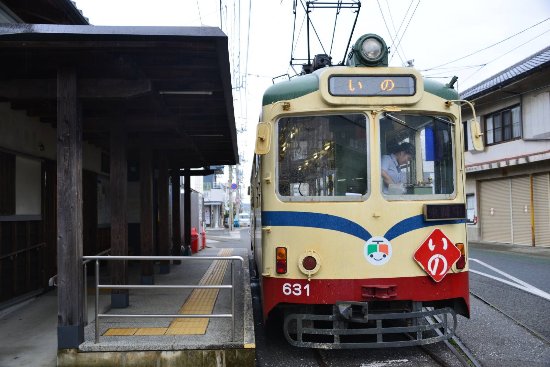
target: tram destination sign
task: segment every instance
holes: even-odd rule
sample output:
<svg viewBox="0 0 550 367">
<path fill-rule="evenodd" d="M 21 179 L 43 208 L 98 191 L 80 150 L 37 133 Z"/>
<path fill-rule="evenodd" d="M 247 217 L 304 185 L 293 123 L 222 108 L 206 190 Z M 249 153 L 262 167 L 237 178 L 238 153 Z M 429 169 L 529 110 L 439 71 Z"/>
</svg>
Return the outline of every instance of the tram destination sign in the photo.
<svg viewBox="0 0 550 367">
<path fill-rule="evenodd" d="M 412 75 L 334 75 L 329 77 L 328 85 L 329 93 L 334 96 L 414 96 L 416 92 L 416 78 Z"/>
</svg>

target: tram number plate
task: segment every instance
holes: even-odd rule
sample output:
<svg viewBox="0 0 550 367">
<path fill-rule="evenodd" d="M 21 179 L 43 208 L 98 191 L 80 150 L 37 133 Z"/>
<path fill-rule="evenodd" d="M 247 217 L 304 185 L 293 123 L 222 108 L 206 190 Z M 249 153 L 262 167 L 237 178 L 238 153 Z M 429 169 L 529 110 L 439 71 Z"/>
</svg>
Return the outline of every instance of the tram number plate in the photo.
<svg viewBox="0 0 550 367">
<path fill-rule="evenodd" d="M 310 295 L 310 284 L 307 284 L 303 285 L 299 283 L 284 283 L 282 287 L 282 291 L 285 296 L 300 296 L 304 295 L 307 297 L 311 296 Z"/>
</svg>

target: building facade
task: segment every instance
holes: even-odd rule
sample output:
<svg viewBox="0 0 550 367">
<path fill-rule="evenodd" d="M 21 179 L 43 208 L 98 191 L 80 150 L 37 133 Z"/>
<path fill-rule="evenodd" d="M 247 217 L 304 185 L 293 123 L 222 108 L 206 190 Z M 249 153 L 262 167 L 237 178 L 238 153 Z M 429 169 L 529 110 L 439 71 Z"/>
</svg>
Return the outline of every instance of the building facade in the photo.
<svg viewBox="0 0 550 367">
<path fill-rule="evenodd" d="M 217 181 L 216 174 L 212 174 L 204 177 L 203 190 L 204 202 L 203 217 L 205 228 L 223 228 L 224 224 L 223 221 L 224 217 L 225 205 L 227 198 L 227 186 Z"/>
<path fill-rule="evenodd" d="M 474 151 L 471 142 L 470 122 L 472 115 L 470 108 L 463 105 L 463 113 L 466 177 L 466 185 L 469 240 L 535 246 L 550 246 L 550 47 L 541 51 L 461 93 L 461 98 L 474 103 L 477 116 L 480 122 L 485 146 L 483 151 Z"/>
</svg>

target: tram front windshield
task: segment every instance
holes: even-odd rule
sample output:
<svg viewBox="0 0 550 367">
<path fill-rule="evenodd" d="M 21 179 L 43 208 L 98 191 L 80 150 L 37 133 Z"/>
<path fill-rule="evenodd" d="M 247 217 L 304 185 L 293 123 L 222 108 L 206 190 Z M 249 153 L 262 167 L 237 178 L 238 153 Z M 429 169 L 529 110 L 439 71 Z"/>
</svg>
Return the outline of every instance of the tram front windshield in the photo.
<svg viewBox="0 0 550 367">
<path fill-rule="evenodd" d="M 438 198 L 450 198 L 455 192 L 455 170 L 453 154 L 453 125 L 447 117 L 432 115 L 414 115 L 390 113 L 386 113 L 379 119 L 381 167 L 381 173 L 382 177 L 381 186 L 383 194 L 389 199 L 411 199 L 411 194 L 417 197 L 434 196 Z M 385 176 L 390 171 L 389 177 Z"/>
<path fill-rule="evenodd" d="M 278 139 L 277 190 L 282 200 L 339 200 L 365 200 L 375 182 L 379 186 L 382 194 L 388 200 L 414 200 L 438 198 L 451 198 L 455 191 L 455 182 L 453 150 L 453 125 L 447 117 L 434 115 L 383 113 L 378 120 L 378 146 L 369 149 L 369 132 L 367 115 L 358 113 L 336 115 L 321 115 L 286 117 L 279 120 L 277 126 Z M 391 171 L 394 181 L 383 180 L 384 169 Z M 407 150 L 408 159 L 400 158 L 400 148 Z M 380 164 L 372 165 L 372 159 L 380 160 Z M 375 173 L 371 167 L 381 167 Z"/>
<path fill-rule="evenodd" d="M 366 116 L 362 114 L 347 114 L 345 115 L 307 116 L 282 118 L 278 123 L 279 154 L 278 161 L 278 189 L 281 196 L 298 198 L 319 197 L 359 198 L 368 191 L 367 173 L 368 169 L 367 148 L 367 123 Z"/>
</svg>

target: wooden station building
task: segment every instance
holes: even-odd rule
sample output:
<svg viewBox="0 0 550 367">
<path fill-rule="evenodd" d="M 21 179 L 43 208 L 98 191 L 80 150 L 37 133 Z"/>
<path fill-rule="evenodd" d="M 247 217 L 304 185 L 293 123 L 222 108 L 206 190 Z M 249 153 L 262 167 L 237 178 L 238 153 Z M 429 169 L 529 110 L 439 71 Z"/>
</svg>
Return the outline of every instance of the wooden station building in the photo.
<svg viewBox="0 0 550 367">
<path fill-rule="evenodd" d="M 49 278 L 57 274 L 58 294 L 58 348 L 76 348 L 83 341 L 84 283 L 81 256 L 94 255 L 110 247 L 112 255 L 180 255 L 180 245 L 190 246 L 189 215 L 180 218 L 180 176 L 184 177 L 184 214 L 190 213 L 190 175 L 208 174 L 210 165 L 232 165 L 238 162 L 237 142 L 233 108 L 227 37 L 220 29 L 211 27 L 113 27 L 91 26 L 68 0 L 40 0 L 34 5 L 43 12 L 30 11 L 27 2 L 3 1 L 0 11 L 16 21 L 0 24 L 0 207 L 0 304 L 14 301 L 27 293 L 44 289 Z M 127 284 L 127 265 L 122 263 L 110 270 L 114 284 Z M 128 291 L 112 291 L 112 307 L 128 306 Z M 154 283 L 154 274 L 151 262 L 143 262 L 141 273 L 143 283 Z M 128 215 L 136 215 L 138 224 L 129 226 Z M 160 271 L 169 272 L 171 264 L 163 263 Z M 129 214 L 128 208 L 137 206 L 139 211 Z M 58 24 L 27 24 L 31 22 Z"/>
</svg>

